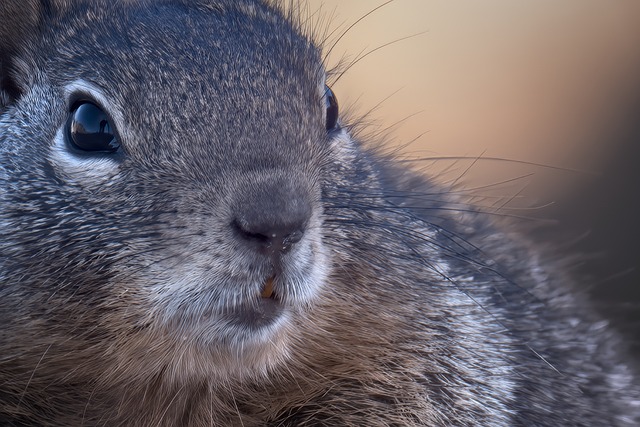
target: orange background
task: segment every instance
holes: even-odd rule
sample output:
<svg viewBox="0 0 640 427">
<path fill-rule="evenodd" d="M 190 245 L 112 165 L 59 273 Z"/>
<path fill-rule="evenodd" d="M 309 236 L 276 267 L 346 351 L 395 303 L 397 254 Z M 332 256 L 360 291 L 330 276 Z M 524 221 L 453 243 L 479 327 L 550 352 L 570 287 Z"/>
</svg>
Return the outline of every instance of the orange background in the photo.
<svg viewBox="0 0 640 427">
<path fill-rule="evenodd" d="M 496 156 L 594 172 L 598 170 L 604 157 L 611 153 L 614 142 L 607 137 L 611 126 L 618 124 L 618 114 L 629 107 L 640 77 L 640 2 L 617 0 L 528 1 L 488 0 L 474 2 L 411 0 L 396 0 L 369 15 L 348 31 L 333 50 L 328 64 L 335 65 L 341 58 L 352 59 L 358 54 L 415 34 L 424 33 L 380 49 L 354 65 L 334 86 L 341 106 L 356 106 L 361 113 L 382 102 L 374 116 L 384 127 L 403 120 L 394 133 L 399 143 L 410 141 L 424 133 L 407 151 L 417 155 Z M 367 0 L 310 0 L 308 6 L 312 14 L 319 9 L 331 21 L 328 28 L 337 29 L 334 39 L 350 24 L 384 2 Z"/>
</svg>

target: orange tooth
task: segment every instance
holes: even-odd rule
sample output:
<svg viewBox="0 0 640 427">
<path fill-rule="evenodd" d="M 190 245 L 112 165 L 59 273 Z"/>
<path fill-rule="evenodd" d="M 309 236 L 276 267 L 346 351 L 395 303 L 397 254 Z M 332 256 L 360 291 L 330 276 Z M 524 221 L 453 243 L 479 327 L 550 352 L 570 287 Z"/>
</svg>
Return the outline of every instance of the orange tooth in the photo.
<svg viewBox="0 0 640 427">
<path fill-rule="evenodd" d="M 269 298 L 272 296 L 273 292 L 273 278 L 268 278 L 270 279 L 267 279 L 266 283 L 262 291 L 261 296 L 263 298 Z"/>
</svg>

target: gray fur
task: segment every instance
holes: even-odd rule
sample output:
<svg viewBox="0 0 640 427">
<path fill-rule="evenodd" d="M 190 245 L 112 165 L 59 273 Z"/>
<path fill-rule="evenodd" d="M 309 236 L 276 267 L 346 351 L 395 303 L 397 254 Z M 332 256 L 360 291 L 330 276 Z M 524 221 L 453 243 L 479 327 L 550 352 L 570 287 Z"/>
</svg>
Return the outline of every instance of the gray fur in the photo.
<svg viewBox="0 0 640 427">
<path fill-rule="evenodd" d="M 320 51 L 292 19 L 283 17 L 277 7 L 250 0 L 136 1 L 5 0 L 0 6 L 0 316 L 0 425 L 262 426 L 313 425 L 631 426 L 640 423 L 640 391 L 631 371 L 624 365 L 620 340 L 594 315 L 559 264 L 478 213 L 469 212 L 440 188 L 363 145 L 347 127 L 328 133 L 325 128 L 324 71 Z M 74 153 L 66 143 L 64 129 L 74 97 L 93 98 L 110 116 L 123 144 L 116 155 Z M 285 242 L 277 250 L 254 237 L 281 230 L 289 237 L 293 228 L 304 231 L 300 241 Z M 281 312 L 273 316 L 259 296 L 267 278 L 272 277 Z"/>
</svg>

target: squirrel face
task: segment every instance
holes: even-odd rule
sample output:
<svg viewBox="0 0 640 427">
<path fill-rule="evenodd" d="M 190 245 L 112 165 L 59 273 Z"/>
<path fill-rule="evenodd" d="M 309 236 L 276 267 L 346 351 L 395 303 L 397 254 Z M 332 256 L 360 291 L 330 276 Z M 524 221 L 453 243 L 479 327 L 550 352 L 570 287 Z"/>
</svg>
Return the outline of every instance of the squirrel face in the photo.
<svg viewBox="0 0 640 427">
<path fill-rule="evenodd" d="M 80 2 L 72 6 L 55 2 L 51 11 L 37 10 L 42 35 L 12 41 L 19 46 L 5 73 L 6 102 L 2 130 L 3 183 L 1 222 L 10 235 L 4 245 L 3 265 L 7 297 L 20 294 L 34 305 L 53 304 L 47 327 L 63 337 L 69 329 L 86 331 L 73 339 L 92 343 L 113 340 L 113 346 L 127 349 L 132 359 L 162 341 L 164 349 L 148 357 L 171 358 L 179 347 L 183 353 L 210 357 L 214 352 L 221 362 L 211 369 L 232 370 L 238 358 L 245 365 L 269 365 L 285 355 L 293 324 L 306 316 L 307 309 L 320 295 L 330 266 L 324 241 L 322 199 L 337 146 L 349 140 L 338 124 L 336 98 L 326 86 L 320 54 L 309 41 L 295 33 L 265 6 L 242 2 L 202 3 L 192 7 L 165 4 L 144 8 L 134 4 L 114 6 L 106 2 Z M 26 307 L 14 314 L 15 319 L 31 317 Z M 258 16 L 251 11 L 255 7 L 265 8 Z"/>
</svg>

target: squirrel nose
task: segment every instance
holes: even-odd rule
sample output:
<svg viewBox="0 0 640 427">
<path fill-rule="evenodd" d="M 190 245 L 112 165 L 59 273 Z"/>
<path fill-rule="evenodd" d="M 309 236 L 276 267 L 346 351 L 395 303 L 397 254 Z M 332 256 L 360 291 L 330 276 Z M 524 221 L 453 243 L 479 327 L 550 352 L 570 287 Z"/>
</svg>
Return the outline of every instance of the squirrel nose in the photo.
<svg viewBox="0 0 640 427">
<path fill-rule="evenodd" d="M 276 259 L 288 251 L 303 238 L 307 226 L 312 212 L 309 190 L 303 185 L 296 184 L 284 179 L 276 179 L 269 182 L 255 183 L 236 200 L 232 226 L 241 241 L 259 253 Z"/>
</svg>

